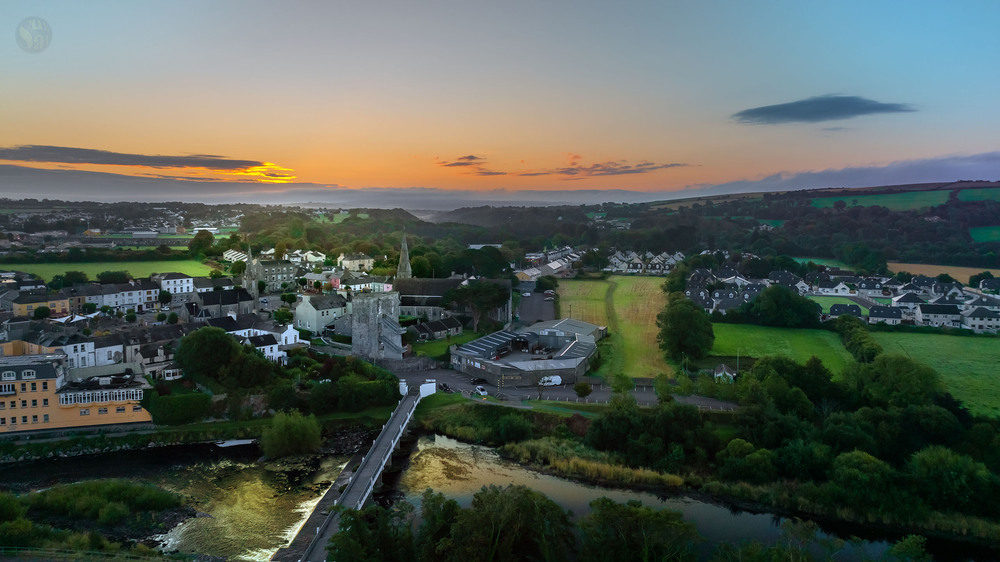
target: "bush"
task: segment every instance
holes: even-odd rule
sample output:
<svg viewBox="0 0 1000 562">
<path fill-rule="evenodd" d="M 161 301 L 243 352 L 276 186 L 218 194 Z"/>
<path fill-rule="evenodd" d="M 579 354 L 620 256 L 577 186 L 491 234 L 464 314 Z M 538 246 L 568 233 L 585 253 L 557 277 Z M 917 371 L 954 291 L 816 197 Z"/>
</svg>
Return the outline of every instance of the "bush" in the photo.
<svg viewBox="0 0 1000 562">
<path fill-rule="evenodd" d="M 520 415 L 511 413 L 500 418 L 498 424 L 498 433 L 501 441 L 507 443 L 527 440 L 532 438 L 533 430 L 532 423 Z"/>
<path fill-rule="evenodd" d="M 303 417 L 298 411 L 286 412 L 279 413 L 273 418 L 271 427 L 264 429 L 260 441 L 262 450 L 268 458 L 277 458 L 296 454 L 311 453 L 319 450 L 321 443 L 320 425 L 314 416 Z"/>
<path fill-rule="evenodd" d="M 211 397 L 206 394 L 198 393 L 164 396 L 160 396 L 155 393 L 146 393 L 143 399 L 143 405 L 150 413 L 155 424 L 178 425 L 200 421 L 211 414 Z"/>
</svg>

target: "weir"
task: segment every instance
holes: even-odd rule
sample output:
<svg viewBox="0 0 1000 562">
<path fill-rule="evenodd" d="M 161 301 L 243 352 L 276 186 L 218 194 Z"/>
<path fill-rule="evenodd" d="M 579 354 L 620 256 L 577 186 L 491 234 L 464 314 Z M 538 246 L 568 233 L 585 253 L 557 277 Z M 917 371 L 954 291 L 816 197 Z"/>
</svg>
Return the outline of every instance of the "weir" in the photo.
<svg viewBox="0 0 1000 562">
<path fill-rule="evenodd" d="M 349 477 L 343 492 L 338 496 L 337 491 L 342 483 L 343 473 L 315 507 L 314 512 L 305 523 L 289 546 L 279 550 L 271 557 L 271 561 L 322 562 L 327 559 L 326 547 L 333 535 L 339 531 L 340 510 L 333 510 L 337 505 L 349 509 L 361 509 L 370 498 L 373 491 L 408 425 L 421 398 L 436 392 L 436 381 L 429 380 L 414 388 L 407 388 L 405 381 L 400 383 L 403 397 L 358 467 Z M 317 517 L 323 510 L 329 510 L 329 515 L 322 519 Z M 344 473 L 350 470 L 353 461 L 345 468 Z M 335 499 L 327 501 L 332 495 Z"/>
</svg>

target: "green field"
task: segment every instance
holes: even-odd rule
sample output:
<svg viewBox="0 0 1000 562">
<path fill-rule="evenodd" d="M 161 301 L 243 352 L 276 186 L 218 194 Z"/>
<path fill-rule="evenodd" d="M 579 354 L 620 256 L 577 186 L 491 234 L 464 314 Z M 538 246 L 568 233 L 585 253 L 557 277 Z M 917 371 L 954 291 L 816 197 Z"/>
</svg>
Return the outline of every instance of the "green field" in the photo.
<svg viewBox="0 0 1000 562">
<path fill-rule="evenodd" d="M 836 304 L 858 304 L 853 301 L 845 297 L 829 296 L 809 296 L 808 298 L 820 304 L 822 308 L 822 312 L 825 314 L 829 314 L 831 305 Z M 868 308 L 864 306 L 858 305 L 861 309 L 863 314 L 868 315 Z"/>
<path fill-rule="evenodd" d="M 438 340 L 411 344 L 413 351 L 419 355 L 431 357 L 437 357 L 446 353 L 451 345 L 460 345 L 481 337 L 483 334 L 477 334 L 468 329 L 460 335 Z"/>
<path fill-rule="evenodd" d="M 825 208 L 833 208 L 836 201 L 843 201 L 849 206 L 881 206 L 896 211 L 915 210 L 926 207 L 945 204 L 950 194 L 950 190 L 941 190 L 939 191 L 928 191 L 906 192 L 887 194 L 863 195 L 863 194 L 832 197 L 812 198 L 812 207 Z"/>
<path fill-rule="evenodd" d="M 194 276 L 208 276 L 212 268 L 195 260 L 178 260 L 170 261 L 106 262 L 76 263 L 12 263 L 0 264 L 0 270 L 12 270 L 35 274 L 48 281 L 55 275 L 63 274 L 67 271 L 83 271 L 91 280 L 95 280 L 98 274 L 105 271 L 117 271 L 126 270 L 135 278 L 144 278 L 153 273 L 176 272 L 183 273 Z"/>
<path fill-rule="evenodd" d="M 759 223 L 777 228 L 780 228 L 786 221 L 782 219 L 757 219 Z"/>
<path fill-rule="evenodd" d="M 984 200 L 1000 201 L 1000 188 L 975 188 L 973 189 L 963 189 L 958 192 L 958 199 L 961 201 L 986 201 Z"/>
<path fill-rule="evenodd" d="M 883 348 L 886 353 L 902 354 L 934 368 L 942 377 L 946 390 L 966 405 L 973 413 L 994 417 L 1000 416 L 1000 381 L 997 377 L 997 366 L 1000 362 L 1000 338 L 965 337 L 935 334 L 894 333 L 888 332 L 871 332 L 872 336 Z"/>
<path fill-rule="evenodd" d="M 988 226 L 984 227 L 970 227 L 969 229 L 970 235 L 974 242 L 980 243 L 1000 241 L 1000 226 Z"/>
<path fill-rule="evenodd" d="M 770 355 L 783 355 L 803 364 L 815 354 L 833 374 L 838 374 L 853 360 L 844 347 L 836 333 L 824 330 L 808 330 L 766 327 L 740 324 L 723 324 L 717 323 L 713 325 L 716 338 L 711 355 L 724 357 L 747 356 L 758 358 Z"/>
<path fill-rule="evenodd" d="M 833 267 L 846 270 L 850 270 L 850 267 L 846 264 L 835 259 L 806 257 L 792 257 L 796 262 L 803 263 L 813 262 L 818 265 L 823 265 L 829 267 Z"/>
<path fill-rule="evenodd" d="M 613 276 L 604 281 L 561 280 L 558 290 L 560 297 L 560 310 L 563 315 L 608 328 L 609 336 L 600 346 L 602 364 L 595 374 L 607 378 L 618 373 L 624 373 L 631 377 L 653 377 L 661 373 L 673 374 L 674 370 L 666 361 L 656 341 L 658 330 L 655 322 L 656 316 L 665 306 L 666 298 L 661 289 L 662 278 Z"/>
</svg>

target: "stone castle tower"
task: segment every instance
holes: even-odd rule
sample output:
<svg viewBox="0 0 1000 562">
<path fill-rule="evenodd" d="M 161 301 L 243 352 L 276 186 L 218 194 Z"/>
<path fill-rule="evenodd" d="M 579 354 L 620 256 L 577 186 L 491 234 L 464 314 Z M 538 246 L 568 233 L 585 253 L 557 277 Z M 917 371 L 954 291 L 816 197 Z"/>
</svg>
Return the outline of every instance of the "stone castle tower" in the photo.
<svg viewBox="0 0 1000 562">
<path fill-rule="evenodd" d="M 412 277 L 412 273 L 405 233 L 405 230 L 402 237 L 402 244 L 401 246 L 399 262 L 395 279 L 407 279 Z"/>
<path fill-rule="evenodd" d="M 391 359 L 401 359 L 404 351 L 401 337 L 405 330 L 398 323 L 400 301 L 398 292 L 386 292 L 384 293 L 357 293 L 353 296 L 352 307 L 352 355 L 371 360 L 386 358 Z"/>
</svg>

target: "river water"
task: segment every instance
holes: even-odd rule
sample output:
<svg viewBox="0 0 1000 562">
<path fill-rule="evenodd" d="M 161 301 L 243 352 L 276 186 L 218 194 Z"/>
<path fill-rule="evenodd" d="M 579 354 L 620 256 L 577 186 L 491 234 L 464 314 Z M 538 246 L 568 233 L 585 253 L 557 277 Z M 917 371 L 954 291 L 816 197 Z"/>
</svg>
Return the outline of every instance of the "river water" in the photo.
<svg viewBox="0 0 1000 562">
<path fill-rule="evenodd" d="M 397 490 L 406 500 L 419 508 L 421 495 L 428 487 L 455 500 L 464 507 L 470 506 L 473 494 L 488 485 L 524 485 L 543 493 L 578 518 L 590 512 L 589 502 L 601 497 L 607 497 L 617 502 L 639 500 L 645 505 L 670 509 L 681 512 L 685 520 L 693 522 L 705 541 L 700 547 L 701 556 L 706 558 L 716 543 L 754 540 L 773 545 L 782 536 L 781 525 L 784 519 L 771 514 L 743 511 L 682 496 L 661 497 L 653 494 L 628 490 L 597 487 L 535 472 L 500 457 L 494 449 L 462 443 L 438 434 L 419 438 L 408 465 L 399 476 Z M 839 538 L 847 540 L 854 536 L 866 539 L 855 545 L 848 545 L 836 554 L 836 560 L 871 560 L 880 558 L 898 535 L 889 537 L 860 525 L 821 525 L 820 538 Z M 927 547 L 937 560 L 997 560 L 1000 552 L 955 541 L 930 540 Z"/>
<path fill-rule="evenodd" d="M 318 468 L 299 482 L 305 490 L 284 491 L 264 464 L 258 461 L 260 453 L 256 445 L 221 448 L 210 444 L 196 444 L 29 463 L 0 467 L 0 490 L 23 493 L 57 484 L 104 478 L 124 478 L 149 483 L 184 495 L 188 503 L 203 515 L 186 521 L 158 538 L 164 550 L 223 557 L 235 561 L 268 560 L 275 551 L 291 540 L 320 498 L 317 491 L 326 489 L 337 476 L 350 457 L 327 456 Z"/>
</svg>

